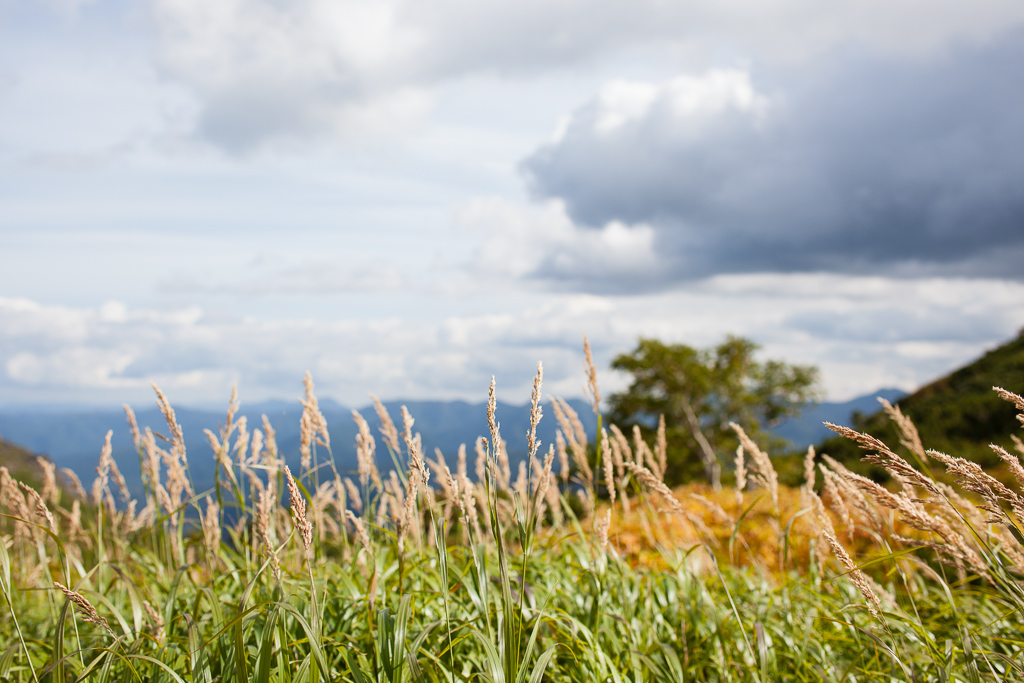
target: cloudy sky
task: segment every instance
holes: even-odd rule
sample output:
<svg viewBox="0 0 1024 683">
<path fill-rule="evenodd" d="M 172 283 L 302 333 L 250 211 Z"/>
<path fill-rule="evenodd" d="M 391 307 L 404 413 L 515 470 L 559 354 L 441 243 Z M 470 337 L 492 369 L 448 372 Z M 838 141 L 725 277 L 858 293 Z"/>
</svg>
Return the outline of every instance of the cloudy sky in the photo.
<svg viewBox="0 0 1024 683">
<path fill-rule="evenodd" d="M 1024 7 L 1018 0 L 872 0 L 841 4 L 804 0 L 500 0 L 415 2 L 400 0 L 0 0 L 0 405 L 145 402 L 154 379 L 180 404 L 223 403 L 234 381 L 248 401 L 297 396 L 303 371 L 312 370 L 322 396 L 361 405 L 370 391 L 386 398 L 483 399 L 492 373 L 505 400 L 525 401 L 536 361 L 544 361 L 548 392 L 580 395 L 581 337 L 589 335 L 601 368 L 643 336 L 704 346 L 738 333 L 762 344 L 764 356 L 820 365 L 826 396 L 842 400 L 883 387 L 914 388 L 1014 335 L 1024 324 Z M 605 372 L 605 392 L 622 387 L 624 378 Z"/>
</svg>

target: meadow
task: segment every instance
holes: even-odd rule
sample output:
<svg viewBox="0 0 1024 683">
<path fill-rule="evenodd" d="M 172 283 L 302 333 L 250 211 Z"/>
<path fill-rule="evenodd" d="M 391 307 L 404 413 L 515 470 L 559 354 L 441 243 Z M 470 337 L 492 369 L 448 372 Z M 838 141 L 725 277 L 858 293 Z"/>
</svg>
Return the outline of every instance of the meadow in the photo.
<svg viewBox="0 0 1024 683">
<path fill-rule="evenodd" d="M 337 471 L 330 435 L 307 374 L 299 468 L 293 473 L 276 447 L 274 425 L 237 420 L 234 396 L 218 433 L 209 432 L 210 454 L 187 453 L 173 408 L 157 388 L 157 402 L 167 421 L 167 435 L 139 429 L 127 408 L 146 494 L 135 500 L 110 453 L 109 435 L 89 491 L 69 472 L 66 485 L 46 460 L 44 480 L 31 487 L 0 468 L 0 590 L 0 681 L 402 682 L 486 681 L 491 683 L 701 681 L 1024 681 L 1024 541 L 1018 521 L 1024 518 L 1024 471 L 1015 454 L 995 450 L 1018 484 L 1008 487 L 969 460 L 925 449 L 913 425 L 895 406 L 886 407 L 901 442 L 893 445 L 843 427 L 835 428 L 893 477 L 886 488 L 822 454 L 806 453 L 803 487 L 781 487 L 771 459 L 736 425 L 735 485 L 719 492 L 698 484 L 672 490 L 661 481 L 666 467 L 665 429 L 626 433 L 599 420 L 598 443 L 590 443 L 577 415 L 564 400 L 542 401 L 542 371 L 537 366 L 530 433 L 502 436 L 492 381 L 487 433 L 454 454 L 425 454 L 408 411 L 395 419 L 378 403 L 378 434 L 356 413 L 358 471 Z M 218 482 L 212 490 L 195 491 L 187 463 L 198 457 L 214 457 Z M 538 444 L 535 428 L 546 411 L 560 424 L 556 444 Z M 526 440 L 528 458 L 516 468 L 509 462 L 505 437 Z M 1024 425 L 1024 398 L 996 389 L 1018 412 Z M 590 385 L 595 413 L 601 401 L 594 381 Z"/>
</svg>

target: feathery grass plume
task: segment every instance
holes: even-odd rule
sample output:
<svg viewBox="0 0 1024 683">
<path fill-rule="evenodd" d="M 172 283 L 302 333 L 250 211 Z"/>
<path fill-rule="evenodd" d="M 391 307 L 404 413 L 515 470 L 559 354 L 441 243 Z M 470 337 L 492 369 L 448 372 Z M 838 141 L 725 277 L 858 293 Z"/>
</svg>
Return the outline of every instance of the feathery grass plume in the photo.
<svg viewBox="0 0 1024 683">
<path fill-rule="evenodd" d="M 954 530 L 944 518 L 929 513 L 921 503 L 909 496 L 905 490 L 895 494 L 875 482 L 860 475 L 847 471 L 842 475 L 875 500 L 879 505 L 896 511 L 904 523 L 917 530 L 935 533 L 943 540 L 942 544 L 917 541 L 907 541 L 898 537 L 903 543 L 916 543 L 934 548 L 941 559 L 945 555 L 958 570 L 968 567 L 991 583 L 992 577 L 987 567 L 963 536 Z"/>
<path fill-rule="evenodd" d="M 225 419 L 225 423 L 220 427 L 220 441 L 228 442 L 235 429 L 235 417 L 240 407 L 238 399 L 237 384 L 233 384 Z"/>
<path fill-rule="evenodd" d="M 300 491 L 288 466 L 285 465 L 284 470 L 286 477 L 291 511 L 295 528 L 300 534 L 307 560 L 312 560 L 313 556 L 312 549 L 312 524 L 308 521 L 306 513 L 306 502 Z"/>
<path fill-rule="evenodd" d="M 840 492 L 837 482 L 840 478 L 837 474 L 821 465 L 824 487 L 824 492 L 828 495 L 830 508 L 838 514 L 847 532 L 848 540 L 851 544 L 853 542 L 855 527 L 848 507 Z M 807 489 L 804 493 L 806 495 L 814 489 Z M 809 494 L 807 499 L 811 500 Z"/>
<path fill-rule="evenodd" d="M 881 601 L 863 573 L 857 566 L 837 538 L 830 519 L 818 495 L 811 490 L 810 495 L 815 505 L 821 532 L 827 541 L 835 556 L 847 570 L 847 575 L 854 586 L 858 589 L 868 602 L 867 607 L 870 614 L 889 630 L 881 614 Z"/>
<path fill-rule="evenodd" d="M 360 493 L 354 482 L 350 478 L 346 477 L 344 480 L 344 484 L 346 491 L 348 500 L 351 506 L 357 513 L 361 513 L 363 509 L 363 505 Z M 383 483 L 380 488 L 383 490 Z"/>
<path fill-rule="evenodd" d="M 271 459 L 276 462 L 278 451 L 276 440 L 276 431 L 271 424 L 267 416 L 263 413 L 262 418 L 262 424 L 264 436 L 264 450 L 265 448 L 264 464 Z"/>
<path fill-rule="evenodd" d="M 1011 454 L 1001 447 L 995 444 L 990 444 L 990 447 L 1007 466 L 1009 470 L 1013 475 L 1019 486 L 1024 487 L 1024 470 L 1017 456 Z"/>
<path fill-rule="evenodd" d="M 571 469 L 565 440 L 561 430 L 556 430 L 556 442 L 557 452 L 559 459 L 559 474 L 563 483 L 567 483 L 569 479 Z"/>
<path fill-rule="evenodd" d="M 605 455 L 602 462 L 603 472 L 606 486 L 610 500 L 610 504 L 614 505 L 617 493 L 614 472 L 613 456 L 610 452 L 609 439 L 607 431 L 602 429 L 601 435 L 602 451 Z"/>
<path fill-rule="evenodd" d="M 605 514 L 596 516 L 594 522 L 594 529 L 598 547 L 604 552 L 611 552 L 609 540 L 609 535 L 611 523 L 612 510 L 610 508 L 605 511 Z"/>
<path fill-rule="evenodd" d="M 638 481 L 653 491 L 661 495 L 665 501 L 670 511 L 686 516 L 686 511 L 682 504 L 674 495 L 671 490 L 662 480 L 657 477 L 647 468 L 634 462 L 626 462 L 625 467 L 631 471 Z"/>
<path fill-rule="evenodd" d="M 465 443 L 459 445 L 457 456 L 457 464 L 456 473 L 460 480 L 467 475 L 468 471 L 467 460 L 467 451 Z"/>
<path fill-rule="evenodd" d="M 1013 441 L 1015 450 L 1022 456 L 1024 456 L 1024 442 L 1019 437 L 1015 435 L 1011 435 L 1011 440 Z"/>
<path fill-rule="evenodd" d="M 314 384 L 310 373 L 306 371 L 303 382 L 305 393 L 305 397 L 301 402 L 304 409 L 304 413 L 309 413 L 316 439 L 316 443 L 330 450 L 330 437 L 325 418 L 319 407 L 318 400 L 314 392 Z"/>
<path fill-rule="evenodd" d="M 0 491 L 3 495 L 4 504 L 11 515 L 27 522 L 31 519 L 31 513 L 26 500 L 17 483 L 10 474 L 6 467 L 0 465 Z M 16 537 L 23 538 L 34 536 L 33 530 L 19 523 L 15 528 Z"/>
<path fill-rule="evenodd" d="M 148 616 L 154 638 L 158 641 L 162 641 L 165 629 L 165 623 L 161 614 L 152 606 L 148 600 L 143 600 L 143 607 Z"/>
<path fill-rule="evenodd" d="M 127 404 L 123 404 L 122 407 L 125 413 L 133 445 L 136 451 L 140 451 L 142 446 L 142 439 L 134 410 Z"/>
<path fill-rule="evenodd" d="M 404 437 L 409 458 L 409 472 L 399 528 L 399 541 L 400 551 L 404 546 L 404 542 L 410 531 L 418 534 L 419 526 L 416 515 L 416 506 L 418 490 L 420 486 L 426 487 L 429 477 L 419 448 L 412 434 L 413 419 L 406 407 L 402 406 Z"/>
<path fill-rule="evenodd" d="M 263 446 L 263 432 L 258 428 L 254 428 L 252 436 L 250 463 L 252 464 L 256 464 L 260 462 L 262 456 Z"/>
<path fill-rule="evenodd" d="M 18 485 L 25 493 L 34 505 L 33 506 L 36 515 L 44 519 L 47 523 L 48 528 L 55 534 L 57 533 L 56 521 L 47 506 L 43 497 L 34 489 L 26 484 L 19 481 Z"/>
<path fill-rule="evenodd" d="M 75 499 L 72 504 L 70 511 L 58 507 L 58 511 L 68 520 L 67 535 L 69 541 L 76 542 L 84 538 L 85 530 L 81 522 L 81 503 L 79 499 Z"/>
<path fill-rule="evenodd" d="M 747 481 L 747 471 L 745 467 L 744 454 L 744 448 L 742 443 L 737 447 L 735 459 L 735 495 L 738 507 L 742 505 L 743 497 L 743 492 L 746 487 Z"/>
<path fill-rule="evenodd" d="M 371 394 L 370 396 L 374 403 L 375 410 L 381 423 L 379 430 L 383 437 L 386 445 L 393 453 L 398 454 L 400 451 L 399 437 L 397 429 L 386 408 L 377 396 Z"/>
<path fill-rule="evenodd" d="M 768 491 L 771 497 L 774 510 L 778 513 L 778 478 L 775 470 L 768 455 L 761 450 L 737 423 L 731 421 L 729 425 L 737 435 L 744 449 L 751 456 L 755 469 L 751 476 L 757 483 Z"/>
<path fill-rule="evenodd" d="M 356 437 L 357 468 L 361 487 L 366 488 L 371 480 L 379 489 L 382 483 L 376 464 L 376 457 L 375 453 L 376 443 L 368 423 L 357 410 L 353 410 L 352 415 L 358 429 Z"/>
<path fill-rule="evenodd" d="M 91 603 L 82 595 L 58 582 L 53 582 L 55 586 L 63 592 L 65 596 L 69 599 L 86 622 L 91 623 L 106 630 L 111 637 L 116 637 L 105 619 L 99 615 Z"/>
<path fill-rule="evenodd" d="M 335 536 L 340 532 L 340 528 L 336 521 L 328 514 L 328 509 L 335 506 L 336 493 L 334 480 L 321 482 L 312 495 L 310 503 L 314 526 L 321 544 L 325 543 L 328 535 Z"/>
<path fill-rule="evenodd" d="M 172 449 L 179 448 L 179 458 L 185 459 L 185 449 L 183 433 L 180 424 L 177 422 L 175 413 L 168 401 L 166 397 L 157 385 L 153 382 L 152 387 L 156 393 L 158 406 L 168 425 L 171 436 Z"/>
<path fill-rule="evenodd" d="M 816 453 L 813 445 L 808 447 L 803 463 L 804 477 L 804 483 L 802 489 L 804 491 L 814 490 L 816 482 L 815 462 L 814 462 Z M 808 500 L 805 504 L 810 502 Z"/>
<path fill-rule="evenodd" d="M 518 494 L 521 501 L 526 501 L 529 494 L 529 485 L 527 468 L 527 464 L 525 460 L 519 462 L 517 474 L 514 484 L 512 488 Z"/>
<path fill-rule="evenodd" d="M 161 486 L 161 475 L 160 464 L 164 454 L 163 449 L 159 448 L 156 443 L 156 437 L 153 431 L 147 426 L 143 436 L 143 441 L 144 457 L 142 463 L 142 473 L 144 480 L 154 491 L 154 495 L 156 495 L 156 489 Z"/>
<path fill-rule="evenodd" d="M 450 495 L 452 500 L 454 501 L 459 510 L 461 515 L 465 518 L 466 511 L 464 502 L 459 490 L 459 484 L 447 465 L 443 463 L 443 477 L 441 478 L 442 484 L 446 491 L 446 495 Z"/>
<path fill-rule="evenodd" d="M 214 452 L 214 456 L 221 466 L 227 470 L 231 470 L 231 463 L 228 457 L 226 445 L 221 443 L 220 438 L 209 429 L 207 428 L 202 431 L 207 438 L 211 448 Z"/>
<path fill-rule="evenodd" d="M 991 514 L 989 523 L 997 524 L 1004 522 L 1004 514 L 1000 501 L 1004 501 L 1009 504 L 1017 516 L 1024 519 L 1024 498 L 1007 487 L 1001 482 L 983 471 L 981 467 L 975 463 L 962 458 L 950 456 L 930 449 L 927 454 L 944 464 L 947 471 L 963 489 L 979 494 L 987 503 L 977 507 Z"/>
<path fill-rule="evenodd" d="M 1000 387 L 992 386 L 993 390 L 1003 399 L 1015 405 L 1019 413 L 1016 417 L 1019 422 L 1024 426 L 1024 397 L 1006 390 Z"/>
<path fill-rule="evenodd" d="M 556 498 L 557 501 L 557 488 L 552 485 L 552 469 L 555 455 L 554 446 L 549 444 L 549 449 L 545 456 L 536 488 L 536 506 L 534 510 L 534 516 L 539 527 L 542 518 L 545 504 L 550 505 L 550 499 L 548 495 L 549 489 L 555 488 Z"/>
<path fill-rule="evenodd" d="M 277 581 L 281 581 L 281 565 L 276 550 L 275 526 L 272 522 L 275 510 L 276 496 L 272 495 L 270 486 L 260 490 L 256 510 L 256 525 L 257 535 L 263 546 L 262 555 L 270 557 L 272 570 Z"/>
<path fill-rule="evenodd" d="M 486 474 L 486 451 L 487 439 L 481 436 L 477 438 L 474 444 L 476 458 L 475 459 L 475 472 L 478 482 L 484 482 Z"/>
<path fill-rule="evenodd" d="M 597 372 L 593 360 L 590 346 L 587 337 L 584 336 L 583 346 L 585 358 L 584 369 L 587 376 L 587 385 L 584 386 L 584 390 L 590 401 L 595 416 L 599 415 L 601 397 L 597 380 Z"/>
<path fill-rule="evenodd" d="M 370 538 L 362 519 L 354 514 L 351 510 L 345 510 L 345 517 L 353 526 L 360 543 L 361 548 L 366 554 L 367 558 L 372 558 L 373 555 Z"/>
<path fill-rule="evenodd" d="M 97 476 L 93 483 L 92 492 L 92 500 L 94 505 L 98 507 L 102 505 L 104 497 L 104 491 L 108 488 L 110 467 L 113 460 L 111 456 L 112 450 L 111 440 L 112 438 L 112 430 L 108 430 L 105 437 L 105 441 L 102 448 L 98 464 L 95 470 Z"/>
<path fill-rule="evenodd" d="M 609 430 L 620 451 L 619 457 L 624 461 L 633 461 L 633 456 L 632 449 L 627 438 L 616 424 L 609 424 Z"/>
<path fill-rule="evenodd" d="M 703 495 L 694 492 L 690 492 L 688 497 L 712 513 L 712 516 L 715 522 L 731 525 L 735 524 L 735 518 L 724 510 L 719 504 Z"/>
<path fill-rule="evenodd" d="M 892 404 L 882 397 L 877 397 L 879 402 L 890 419 L 896 424 L 900 437 L 901 444 L 923 461 L 927 462 L 927 456 L 916 427 L 910 418 L 904 415 L 899 407 Z"/>
<path fill-rule="evenodd" d="M 36 456 L 36 460 L 43 472 L 43 484 L 41 496 L 52 504 L 57 504 L 59 497 L 59 490 L 56 478 L 56 465 L 47 458 L 40 456 Z"/>
<path fill-rule="evenodd" d="M 203 538 L 212 567 L 218 563 L 221 538 L 221 531 L 219 521 L 219 517 L 220 509 L 217 503 L 211 498 L 207 498 L 207 505 L 205 513 L 201 515 L 201 523 L 203 534 Z"/>
<path fill-rule="evenodd" d="M 659 423 L 657 431 L 654 451 L 662 477 L 664 477 L 667 471 L 667 442 L 665 417 L 662 413 L 659 417 Z"/>
<path fill-rule="evenodd" d="M 460 490 L 463 500 L 463 508 L 476 539 L 482 539 L 482 532 L 479 520 L 478 507 L 478 502 L 482 497 L 478 487 L 473 484 L 469 479 L 467 475 L 464 474 L 459 476 Z"/>
<path fill-rule="evenodd" d="M 873 451 L 862 459 L 866 462 L 876 464 L 884 468 L 898 481 L 905 486 L 918 486 L 924 488 L 933 494 L 938 495 L 934 482 L 911 465 L 904 459 L 890 450 L 882 441 L 868 434 L 862 433 L 852 429 L 825 422 L 824 424 L 831 430 L 857 443 L 864 450 Z"/>
<path fill-rule="evenodd" d="M 618 479 L 623 479 L 625 472 L 622 450 L 619 444 L 619 438 L 621 431 L 612 423 L 607 430 L 611 432 L 611 436 L 605 435 L 607 442 L 608 455 L 615 467 Z"/>
<path fill-rule="evenodd" d="M 839 489 L 844 500 L 848 505 L 852 502 L 854 508 L 862 521 L 878 530 L 882 528 L 884 521 L 881 516 L 865 495 L 848 476 L 850 472 L 846 467 L 826 454 L 822 454 L 822 458 L 828 465 L 831 470 L 839 476 L 833 480 Z"/>
<path fill-rule="evenodd" d="M 119 496 L 123 502 L 127 504 L 131 499 L 131 495 L 127 483 L 111 453 L 113 451 L 104 450 L 107 454 L 109 473 L 109 477 L 112 478 L 117 486 Z"/>
<path fill-rule="evenodd" d="M 537 452 L 539 447 L 539 443 L 536 437 L 536 431 L 543 414 L 542 407 L 540 404 L 541 392 L 543 380 L 543 368 L 541 362 L 537 363 L 537 372 L 533 381 L 533 387 L 531 397 L 530 428 L 528 435 L 528 456 L 534 456 Z"/>
<path fill-rule="evenodd" d="M 587 457 L 587 439 L 586 434 L 577 414 L 565 400 L 554 396 L 551 402 L 564 439 L 571 451 L 573 464 L 576 468 L 581 483 L 588 488 L 593 488 L 594 476 Z"/>
<path fill-rule="evenodd" d="M 502 437 L 498 441 L 495 445 L 496 458 L 499 466 L 498 478 L 502 488 L 507 491 L 511 491 L 511 468 L 507 448 L 507 443 Z"/>
<path fill-rule="evenodd" d="M 489 442 L 497 458 L 500 460 L 501 454 L 501 448 L 500 425 L 496 419 L 496 406 L 495 377 L 492 375 L 491 381 L 489 387 L 487 411 L 487 415 L 490 438 Z M 506 477 L 504 470 L 509 466 L 506 459 L 501 477 L 505 480 L 505 487 L 508 488 L 508 480 L 510 477 L 510 473 Z M 481 451 L 486 453 L 486 443 L 482 442 L 477 442 L 481 447 Z"/>
<path fill-rule="evenodd" d="M 658 463 L 651 449 L 643 439 L 640 427 L 637 425 L 633 425 L 633 433 L 636 455 L 638 464 L 645 464 L 659 478 L 664 479 L 664 473 L 660 468 Z"/>
<path fill-rule="evenodd" d="M 247 453 L 250 441 L 250 438 L 247 426 L 247 416 L 240 416 L 237 421 L 237 435 L 234 448 L 235 454 L 235 461 L 244 466 L 247 460 L 246 452 Z"/>
<path fill-rule="evenodd" d="M 70 483 L 74 491 L 74 495 L 81 500 L 87 500 L 88 496 L 77 474 L 69 468 L 62 468 L 61 472 Z"/>
</svg>

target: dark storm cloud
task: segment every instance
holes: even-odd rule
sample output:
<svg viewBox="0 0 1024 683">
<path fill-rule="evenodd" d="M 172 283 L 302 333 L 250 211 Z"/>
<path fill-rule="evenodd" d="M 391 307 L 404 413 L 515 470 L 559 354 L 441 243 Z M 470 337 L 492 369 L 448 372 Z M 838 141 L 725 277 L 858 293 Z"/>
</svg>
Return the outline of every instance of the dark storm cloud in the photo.
<svg viewBox="0 0 1024 683">
<path fill-rule="evenodd" d="M 607 126 L 611 104 L 603 97 L 575 114 L 561 139 L 539 149 L 522 164 L 536 197 L 563 199 L 573 219 L 584 226 L 601 226 L 613 220 L 654 225 L 657 250 L 667 262 L 670 281 L 724 272 L 811 271 L 876 272 L 1022 278 L 1024 249 L 1024 35 L 1016 31 L 986 46 L 959 47 L 925 60 L 844 55 L 788 72 L 754 73 L 750 81 L 764 105 L 737 97 L 709 113 L 679 114 L 678 96 L 685 87 L 662 87 L 638 114 Z"/>
</svg>

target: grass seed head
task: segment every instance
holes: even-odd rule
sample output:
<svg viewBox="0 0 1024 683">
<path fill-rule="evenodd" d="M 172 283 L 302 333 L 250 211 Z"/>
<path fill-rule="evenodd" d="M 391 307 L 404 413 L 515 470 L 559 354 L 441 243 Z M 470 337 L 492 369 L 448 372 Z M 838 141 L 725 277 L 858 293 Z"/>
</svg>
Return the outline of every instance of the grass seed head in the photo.
<svg viewBox="0 0 1024 683">
<path fill-rule="evenodd" d="M 58 582 L 54 582 L 54 586 L 61 590 L 76 608 L 79 613 L 87 623 L 91 623 L 104 629 L 112 637 L 116 637 L 105 619 L 99 615 L 91 603 L 82 595 Z"/>
</svg>

